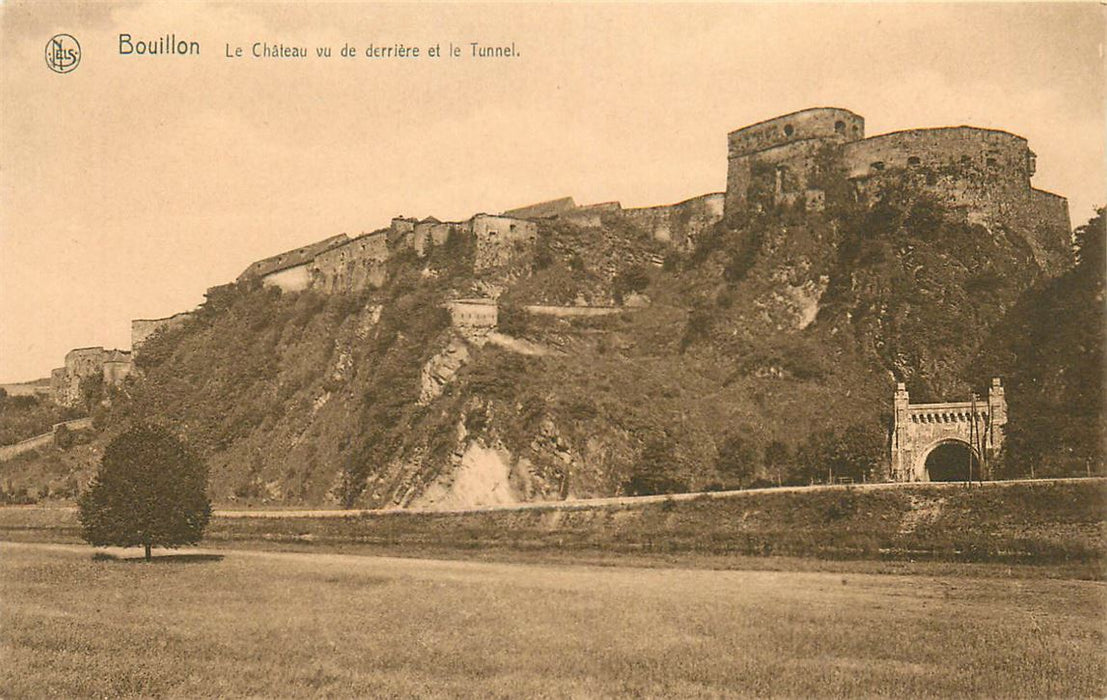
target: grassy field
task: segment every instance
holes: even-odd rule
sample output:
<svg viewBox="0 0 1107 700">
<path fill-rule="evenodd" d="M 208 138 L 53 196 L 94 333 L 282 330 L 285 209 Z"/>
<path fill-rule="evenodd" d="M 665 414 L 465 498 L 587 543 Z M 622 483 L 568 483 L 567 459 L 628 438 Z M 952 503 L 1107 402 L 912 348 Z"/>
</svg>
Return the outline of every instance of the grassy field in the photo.
<svg viewBox="0 0 1107 700">
<path fill-rule="evenodd" d="M 163 557 L 151 564 L 94 557 L 87 546 L 0 543 L 1 696 L 158 696 L 497 696 L 696 695 L 1103 696 L 1107 691 L 1104 651 L 1104 584 L 1089 581 L 811 572 L 725 571 L 450 561 L 228 550 L 220 555 Z"/>
</svg>

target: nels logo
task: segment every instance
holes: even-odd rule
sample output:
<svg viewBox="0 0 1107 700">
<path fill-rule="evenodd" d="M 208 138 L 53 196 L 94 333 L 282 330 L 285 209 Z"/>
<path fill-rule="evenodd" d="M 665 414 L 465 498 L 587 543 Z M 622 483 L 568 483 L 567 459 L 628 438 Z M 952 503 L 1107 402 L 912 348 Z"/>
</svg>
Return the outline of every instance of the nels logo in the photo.
<svg viewBox="0 0 1107 700">
<path fill-rule="evenodd" d="M 49 68 L 58 73 L 68 73 L 75 69 L 81 60 L 81 47 L 75 38 L 68 34 L 57 34 L 47 42 L 45 49 L 45 59 Z"/>
</svg>

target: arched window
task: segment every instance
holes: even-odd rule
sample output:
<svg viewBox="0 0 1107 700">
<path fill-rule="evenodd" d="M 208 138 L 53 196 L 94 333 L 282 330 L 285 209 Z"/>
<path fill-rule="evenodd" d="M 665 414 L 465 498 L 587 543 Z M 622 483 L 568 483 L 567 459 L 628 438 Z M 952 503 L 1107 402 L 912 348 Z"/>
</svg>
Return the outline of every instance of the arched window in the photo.
<svg viewBox="0 0 1107 700">
<path fill-rule="evenodd" d="M 993 168 L 997 167 L 998 163 L 997 159 L 993 157 L 988 157 L 986 160 L 986 164 L 989 168 Z"/>
<path fill-rule="evenodd" d="M 836 133 L 844 135 L 846 131 L 846 126 L 844 121 L 839 120 L 835 122 L 834 129 Z"/>
<path fill-rule="evenodd" d="M 786 124 L 784 127 L 784 132 L 785 136 L 790 137 L 794 134 L 794 127 L 790 124 Z"/>
<path fill-rule="evenodd" d="M 907 160 L 908 165 L 914 167 L 919 166 L 921 163 L 920 158 L 916 156 L 910 156 Z"/>
<path fill-rule="evenodd" d="M 884 162 L 880 161 L 877 161 L 870 164 L 870 169 L 874 171 L 882 171 L 886 168 Z"/>
</svg>

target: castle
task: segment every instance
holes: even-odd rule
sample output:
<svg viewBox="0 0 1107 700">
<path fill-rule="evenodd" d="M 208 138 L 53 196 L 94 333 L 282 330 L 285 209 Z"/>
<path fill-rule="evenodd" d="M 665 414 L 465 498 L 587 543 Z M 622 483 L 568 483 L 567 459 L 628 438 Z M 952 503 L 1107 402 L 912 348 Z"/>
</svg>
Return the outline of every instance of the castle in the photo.
<svg viewBox="0 0 1107 700">
<path fill-rule="evenodd" d="M 1038 266 L 1049 276 L 1060 272 L 1071 262 L 1070 225 L 1066 199 L 1030 186 L 1036 159 L 1025 138 L 1002 131 L 964 126 L 901 131 L 865 138 L 863 117 L 845 109 L 828 107 L 802 110 L 738 129 L 729 134 L 726 192 L 707 193 L 672 205 L 624 209 L 618 201 L 579 206 L 569 197 L 512 209 L 497 215 L 480 213 L 465 221 L 442 222 L 434 218 L 394 218 L 388 227 L 350 238 L 344 233 L 252 263 L 236 281 L 257 281 L 289 292 L 313 288 L 332 293 L 383 285 L 389 259 L 404 248 L 423 256 L 431 245 L 442 245 L 452 236 L 463 235 L 475 240 L 475 272 L 494 268 L 533 248 L 539 220 L 559 219 L 583 226 L 599 227 L 605 217 L 617 217 L 662 242 L 689 249 L 702 232 L 733 214 L 776 207 L 796 207 L 814 214 L 826 208 L 828 188 L 844 189 L 854 202 L 872 203 L 890 183 L 908 183 L 934 196 L 969 223 L 1004 227 L 1023 236 Z M 136 346 L 166 318 L 136 325 Z"/>
<path fill-rule="evenodd" d="M 556 219 L 587 227 L 599 227 L 606 220 L 618 219 L 673 247 L 691 249 L 704 231 L 726 219 L 749 212 L 788 207 L 816 217 L 827 207 L 830 193 L 869 205 L 889 186 L 904 183 L 933 196 L 966 221 L 992 229 L 1000 227 L 1021 236 L 1039 269 L 1052 277 L 1071 264 L 1071 233 L 1067 199 L 1031 186 L 1036 160 L 1025 138 L 1004 131 L 964 126 L 899 131 L 865 138 L 864 118 L 846 109 L 820 106 L 773 118 L 728 133 L 727 189 L 669 205 L 624 209 L 618 201 L 580 206 L 568 197 L 512 209 L 499 214 L 476 214 L 466 221 L 442 222 L 430 216 L 421 220 L 396 216 L 388 227 L 351 237 L 344 233 L 252 263 L 236 278 L 239 283 L 254 282 L 288 291 L 315 289 L 332 294 L 382 286 L 387 278 L 389 260 L 405 250 L 424 257 L 431 246 L 441 246 L 455 236 L 468 236 L 474 243 L 474 272 L 493 269 L 532 253 L 538 236 L 538 221 Z M 76 402 L 81 377 L 102 371 L 106 382 L 117 383 L 131 371 L 130 353 L 88 348 L 72 351 L 51 379 L 58 402 Z M 457 324 L 485 326 L 496 323 L 495 300 L 459 300 L 448 308 Z M 132 349 L 136 354 L 153 333 L 184 324 L 191 311 L 160 319 L 132 320 Z"/>
<path fill-rule="evenodd" d="M 970 222 L 989 226 L 1001 225 L 1022 235 L 1032 251 L 1036 263 L 1048 275 L 1058 274 L 1071 262 L 1071 228 L 1066 198 L 1031 187 L 1036 157 L 1025 138 L 1003 131 L 967 126 L 906 130 L 865 138 L 863 117 L 841 108 L 812 108 L 777 117 L 731 132 L 728 136 L 728 168 L 725 210 L 729 212 L 771 204 L 799 203 L 809 211 L 823 208 L 827 189 L 837 179 L 857 201 L 872 202 L 889 183 L 905 182 L 933 195 Z"/>
</svg>

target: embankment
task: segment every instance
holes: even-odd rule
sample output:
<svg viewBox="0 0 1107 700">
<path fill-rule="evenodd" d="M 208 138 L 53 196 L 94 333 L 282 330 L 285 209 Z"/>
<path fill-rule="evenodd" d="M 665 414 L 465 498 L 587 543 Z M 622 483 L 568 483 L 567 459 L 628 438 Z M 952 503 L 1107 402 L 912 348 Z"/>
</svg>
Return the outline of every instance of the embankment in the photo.
<svg viewBox="0 0 1107 700">
<path fill-rule="evenodd" d="M 205 543 L 216 546 L 222 542 L 262 542 L 307 545 L 369 545 L 373 548 L 608 552 L 737 555 L 779 555 L 827 558 L 903 559 L 1037 563 L 1078 562 L 1101 564 L 1105 550 L 1104 505 L 1107 501 L 1107 479 L 1076 479 L 963 486 L 958 484 L 907 485 L 885 488 L 841 487 L 806 490 L 744 492 L 704 495 L 688 499 L 644 499 L 638 502 L 536 506 L 448 513 L 402 511 L 358 512 L 341 517 L 214 516 Z M 0 509 L 0 539 L 77 540 L 80 533 L 73 509 L 16 507 Z"/>
</svg>

